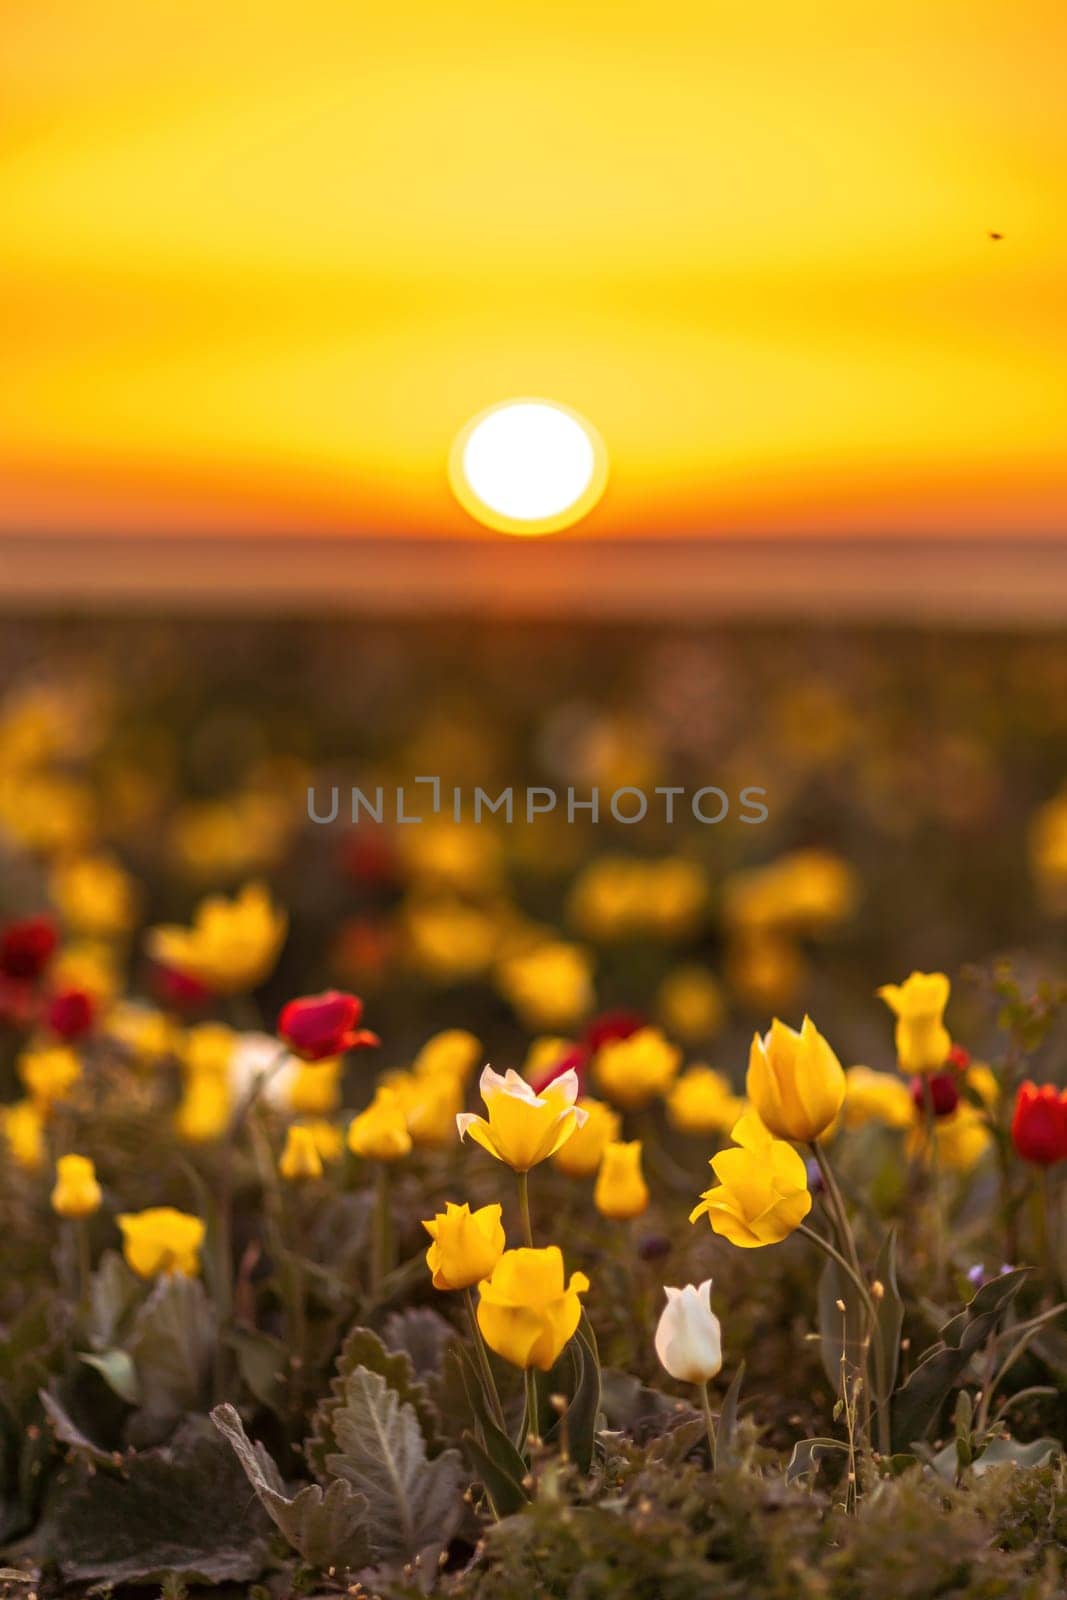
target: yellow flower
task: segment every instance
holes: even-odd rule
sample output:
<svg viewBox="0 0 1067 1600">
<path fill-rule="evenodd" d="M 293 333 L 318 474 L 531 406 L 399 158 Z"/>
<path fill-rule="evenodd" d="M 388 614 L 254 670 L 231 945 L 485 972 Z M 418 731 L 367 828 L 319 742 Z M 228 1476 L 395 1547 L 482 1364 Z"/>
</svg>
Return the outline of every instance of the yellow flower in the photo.
<svg viewBox="0 0 1067 1600">
<path fill-rule="evenodd" d="M 705 870 L 699 863 L 675 856 L 651 862 L 626 856 L 609 855 L 598 858 L 582 870 L 573 887 L 568 904 L 569 918 L 585 936 L 605 943 L 641 935 L 651 935 L 666 939 L 687 935 L 698 923 L 707 899 L 708 886 Z"/>
<path fill-rule="evenodd" d="M 426 1260 L 431 1273 L 434 1287 L 443 1291 L 464 1289 L 490 1276 L 504 1251 L 506 1242 L 501 1220 L 502 1208 L 500 1204 L 487 1205 L 472 1213 L 468 1204 L 458 1205 L 448 1201 L 445 1212 L 421 1223 L 433 1241 L 426 1253 Z"/>
<path fill-rule="evenodd" d="M 91 941 L 80 941 L 62 948 L 53 959 L 49 974 L 51 985 L 57 991 L 67 988 L 84 989 L 102 1008 L 111 1003 L 120 988 L 120 977 L 113 950 L 105 944 Z"/>
<path fill-rule="evenodd" d="M 646 1025 L 624 1039 L 610 1040 L 602 1046 L 595 1057 L 594 1072 L 597 1082 L 610 1099 L 627 1110 L 640 1108 L 669 1090 L 680 1065 L 681 1051 L 667 1040 L 659 1029 Z"/>
<path fill-rule="evenodd" d="M 852 914 L 859 891 L 854 870 L 837 855 L 818 849 L 794 851 L 764 866 L 735 874 L 728 880 L 723 893 L 723 916 L 729 927 L 750 932 L 765 931 L 816 932 L 840 922 Z"/>
<path fill-rule="evenodd" d="M 180 1138 L 186 1142 L 195 1144 L 215 1142 L 222 1137 L 228 1126 L 231 1110 L 231 1097 L 226 1081 L 208 1071 L 189 1075 L 184 1092 L 175 1112 L 175 1130 Z"/>
<path fill-rule="evenodd" d="M 490 966 L 496 954 L 501 935 L 500 919 L 497 915 L 454 899 L 435 897 L 411 904 L 406 912 L 404 922 L 413 966 L 433 980 L 448 983 L 479 976 Z"/>
<path fill-rule="evenodd" d="M 310 1134 L 320 1157 L 324 1163 L 333 1163 L 340 1159 L 344 1150 L 344 1138 L 342 1132 L 334 1123 L 322 1118 L 311 1118 L 299 1125 Z"/>
<path fill-rule="evenodd" d="M 519 1172 L 524 1172 L 551 1156 L 584 1124 L 587 1115 L 575 1106 L 578 1093 L 578 1078 L 574 1069 L 563 1074 L 539 1095 L 512 1068 L 502 1077 L 487 1066 L 480 1077 L 480 1092 L 488 1113 L 488 1120 L 473 1113 L 460 1113 L 456 1120 L 461 1138 L 468 1135 L 495 1157 Z"/>
<path fill-rule="evenodd" d="M 422 1148 L 439 1148 L 452 1142 L 456 1136 L 456 1120 L 463 1102 L 462 1081 L 448 1076 L 432 1076 L 398 1072 L 388 1075 L 384 1081 L 399 1096 L 413 1145 Z"/>
<path fill-rule="evenodd" d="M 999 1081 L 990 1067 L 984 1062 L 973 1062 L 967 1069 L 964 1076 L 964 1083 L 977 1097 L 986 1109 L 992 1111 L 998 1106 L 1001 1093 Z"/>
<path fill-rule="evenodd" d="M 985 1115 L 974 1106 L 962 1100 L 955 1110 L 947 1116 L 935 1118 L 934 1135 L 937 1163 L 944 1170 L 965 1173 L 975 1166 L 992 1144 L 992 1136 Z M 930 1158 L 929 1128 L 924 1118 L 915 1122 L 906 1144 L 906 1151 L 910 1158 L 927 1162 Z"/>
<path fill-rule="evenodd" d="M 1057 915 L 1067 911 L 1067 786 L 1038 810 L 1030 828 L 1029 848 L 1031 867 L 1044 905 L 1051 914 Z"/>
<path fill-rule="evenodd" d="M 0 822 L 26 848 L 46 857 L 83 848 L 94 832 L 95 824 L 93 795 L 83 782 L 53 773 L 39 772 L 22 772 L 6 776 L 0 786 Z"/>
<path fill-rule="evenodd" d="M 565 1285 L 563 1256 L 557 1246 L 540 1249 L 522 1248 L 503 1252 L 490 1277 L 481 1283 L 477 1316 L 479 1327 L 490 1349 L 512 1364 L 523 1369 L 534 1367 L 548 1372 L 577 1328 L 581 1314 L 580 1295 L 589 1289 L 589 1279 L 581 1272 L 575 1272 Z"/>
<path fill-rule="evenodd" d="M 792 935 L 756 928 L 731 935 L 726 957 L 726 973 L 731 989 L 752 1009 L 783 1009 L 792 1005 L 806 978 L 807 964 Z"/>
<path fill-rule="evenodd" d="M 949 998 L 950 986 L 948 977 L 941 973 L 927 974 L 913 971 L 903 985 L 885 985 L 877 991 L 896 1016 L 895 1043 L 900 1069 L 908 1073 L 934 1072 L 943 1069 L 951 1048 L 951 1040 L 943 1022 L 943 1014 Z"/>
<path fill-rule="evenodd" d="M 71 1090 L 82 1078 L 81 1063 L 73 1051 L 65 1046 L 48 1046 L 25 1051 L 18 1060 L 17 1067 L 18 1073 L 30 1096 L 41 1111 L 47 1113 L 53 1105 L 69 1098 Z"/>
<path fill-rule="evenodd" d="M 542 1035 L 532 1040 L 522 1066 L 522 1076 L 528 1081 L 535 1084 L 549 1075 L 552 1071 L 564 1058 L 577 1048 L 575 1041 L 554 1035 Z"/>
<path fill-rule="evenodd" d="M 211 1022 L 205 1022 L 191 1027 L 186 1034 L 184 1053 L 185 1067 L 192 1076 L 205 1075 L 216 1076 L 227 1083 L 238 1037 L 234 1030 L 222 1024 Z"/>
<path fill-rule="evenodd" d="M 594 1189 L 594 1204 L 601 1215 L 614 1220 L 626 1220 L 642 1214 L 647 1208 L 650 1196 L 641 1168 L 642 1141 L 636 1140 L 631 1142 L 611 1142 L 605 1149 Z"/>
<path fill-rule="evenodd" d="M 914 1121 L 915 1109 L 909 1088 L 899 1076 L 858 1065 L 848 1068 L 845 1074 L 846 1088 L 842 1119 L 845 1127 L 855 1128 L 875 1120 L 893 1129 L 909 1129 Z"/>
<path fill-rule="evenodd" d="M 482 1051 L 481 1043 L 473 1033 L 463 1029 L 454 1028 L 441 1031 L 427 1040 L 418 1052 L 412 1064 L 412 1071 L 421 1077 L 433 1078 L 445 1075 L 462 1083 L 466 1083 Z"/>
<path fill-rule="evenodd" d="M 66 926 L 76 933 L 104 939 L 116 938 L 129 931 L 137 914 L 137 896 L 134 881 L 114 857 L 102 854 L 81 856 L 58 864 L 51 874 L 50 887 L 51 896 Z"/>
<path fill-rule="evenodd" d="M 657 994 L 657 1010 L 668 1030 L 689 1043 L 709 1038 L 720 1030 L 725 1015 L 721 991 L 712 974 L 705 968 L 695 964 L 677 967 L 662 981 Z"/>
<path fill-rule="evenodd" d="M 149 1208 L 139 1213 L 118 1215 L 117 1222 L 123 1236 L 123 1251 L 127 1263 L 139 1277 L 148 1278 L 179 1273 L 194 1277 L 199 1271 L 199 1252 L 204 1239 L 205 1227 L 201 1219 L 170 1207 Z"/>
<path fill-rule="evenodd" d="M 208 896 L 197 907 L 191 928 L 165 924 L 150 931 L 149 955 L 162 966 L 195 978 L 218 994 L 232 994 L 255 987 L 267 977 L 275 965 L 286 935 L 287 921 L 285 914 L 274 907 L 267 889 L 259 883 L 247 884 L 232 901 L 222 896 Z"/>
<path fill-rule="evenodd" d="M 553 1165 L 569 1177 L 586 1178 L 593 1176 L 599 1167 L 606 1147 L 618 1138 L 621 1120 L 619 1114 L 604 1102 L 588 1097 L 577 1100 L 577 1108 L 585 1113 L 586 1119 L 583 1126 L 577 1128 L 551 1158 Z"/>
<path fill-rule="evenodd" d="M 109 1038 L 117 1042 L 126 1049 L 138 1064 L 149 1065 L 181 1052 L 181 1033 L 172 1020 L 156 1008 L 133 1002 L 123 1001 L 115 1005 L 106 1016 L 105 1030 Z"/>
<path fill-rule="evenodd" d="M 0 1107 L 0 1127 L 14 1161 L 20 1167 L 27 1171 L 37 1171 L 44 1163 L 46 1153 L 43 1116 L 38 1106 L 31 1099 L 23 1099 Z"/>
<path fill-rule="evenodd" d="M 432 890 L 452 890 L 473 895 L 495 888 L 499 879 L 501 850 L 499 839 L 490 828 L 473 822 L 457 824 L 451 821 L 427 822 L 421 827 L 398 829 L 400 848 L 409 877 Z"/>
<path fill-rule="evenodd" d="M 102 1201 L 102 1192 L 96 1177 L 94 1165 L 91 1159 L 77 1154 L 68 1154 L 59 1158 L 56 1164 L 57 1180 L 51 1194 L 52 1209 L 62 1218 L 77 1219 L 88 1217 L 98 1210 Z"/>
<path fill-rule="evenodd" d="M 565 1030 L 591 1011 L 594 1001 L 591 957 L 580 946 L 559 941 L 547 941 L 528 951 L 513 956 L 501 965 L 499 976 L 500 987 L 527 1027 L 548 1031 Z"/>
<path fill-rule="evenodd" d="M 704 1134 L 728 1132 L 743 1113 L 746 1102 L 734 1092 L 731 1082 L 721 1073 L 705 1065 L 694 1065 L 678 1078 L 667 1096 L 667 1116 L 672 1125 L 681 1132 L 691 1134 Z"/>
<path fill-rule="evenodd" d="M 342 1056 L 309 1063 L 296 1060 L 288 1077 L 287 1090 L 289 1108 L 293 1114 L 301 1116 L 324 1116 L 338 1110 L 341 1104 L 344 1063 Z"/>
<path fill-rule="evenodd" d="M 818 1138 L 834 1123 L 845 1098 L 845 1075 L 835 1054 L 809 1018 L 805 1017 L 799 1033 L 775 1019 L 765 1037 L 753 1036 L 746 1085 L 749 1100 L 768 1130 L 778 1137 L 807 1143 Z"/>
<path fill-rule="evenodd" d="M 365 1158 L 388 1162 L 400 1159 L 411 1151 L 412 1144 L 401 1099 L 397 1092 L 387 1086 L 377 1088 L 372 1104 L 353 1119 L 349 1126 L 347 1138 L 348 1147 L 354 1153 Z"/>
<path fill-rule="evenodd" d="M 309 1128 L 299 1125 L 293 1125 L 288 1129 L 285 1146 L 279 1159 L 278 1169 L 281 1176 L 288 1181 L 295 1182 L 319 1179 L 323 1172 L 323 1163 L 314 1134 Z"/>
<path fill-rule="evenodd" d="M 781 1242 L 801 1224 L 812 1207 L 804 1161 L 792 1145 L 774 1138 L 756 1115 L 751 1112 L 742 1117 L 730 1135 L 738 1147 L 721 1151 L 709 1162 L 720 1183 L 703 1193 L 701 1203 L 690 1214 L 690 1222 L 707 1213 L 712 1230 L 739 1247 L 753 1248 Z"/>
</svg>

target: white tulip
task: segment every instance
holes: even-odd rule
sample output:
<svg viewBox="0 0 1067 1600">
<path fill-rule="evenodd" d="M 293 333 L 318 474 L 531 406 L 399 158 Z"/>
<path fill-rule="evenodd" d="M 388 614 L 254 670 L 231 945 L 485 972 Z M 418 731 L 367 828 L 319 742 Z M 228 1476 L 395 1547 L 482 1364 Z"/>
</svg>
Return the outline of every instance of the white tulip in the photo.
<svg viewBox="0 0 1067 1600">
<path fill-rule="evenodd" d="M 664 1287 L 668 1302 L 660 1317 L 655 1336 L 655 1347 L 658 1359 L 667 1372 L 678 1381 L 702 1386 L 718 1374 L 722 1366 L 721 1324 L 710 1308 L 711 1279 L 696 1286 L 689 1284 L 683 1288 Z"/>
</svg>

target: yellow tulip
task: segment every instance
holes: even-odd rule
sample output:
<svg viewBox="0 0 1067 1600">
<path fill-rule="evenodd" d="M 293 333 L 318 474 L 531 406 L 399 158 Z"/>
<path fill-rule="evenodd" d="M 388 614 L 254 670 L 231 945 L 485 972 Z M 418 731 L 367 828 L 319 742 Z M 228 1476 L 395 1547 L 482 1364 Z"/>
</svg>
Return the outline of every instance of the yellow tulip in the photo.
<svg viewBox="0 0 1067 1600">
<path fill-rule="evenodd" d="M 618 1138 L 621 1120 L 618 1113 L 605 1103 L 591 1098 L 582 1098 L 577 1101 L 577 1108 L 585 1113 L 586 1120 L 555 1153 L 551 1159 L 554 1166 L 568 1176 L 575 1178 L 589 1178 L 597 1172 L 606 1147 Z"/>
<path fill-rule="evenodd" d="M 574 1040 L 554 1035 L 543 1035 L 532 1039 L 522 1066 L 521 1075 L 528 1081 L 535 1084 L 548 1077 L 563 1059 L 579 1048 Z"/>
<path fill-rule="evenodd" d="M 323 1172 L 323 1164 L 314 1133 L 306 1126 L 294 1125 L 288 1129 L 284 1148 L 279 1159 L 278 1168 L 280 1175 L 289 1182 L 298 1182 L 320 1179 Z"/>
<path fill-rule="evenodd" d="M 703 1193 L 701 1203 L 691 1212 L 690 1223 L 706 1213 L 713 1231 L 740 1247 L 753 1248 L 781 1242 L 801 1224 L 812 1206 L 804 1160 L 790 1144 L 774 1138 L 756 1115 L 748 1112 L 736 1125 L 731 1136 L 737 1146 L 720 1152 L 709 1162 L 719 1183 Z"/>
<path fill-rule="evenodd" d="M 724 1005 L 721 991 L 713 976 L 706 968 L 692 964 L 676 968 L 661 982 L 657 995 L 657 1011 L 670 1032 L 689 1043 L 706 1040 L 721 1029 L 724 1018 Z"/>
<path fill-rule="evenodd" d="M 641 1168 L 642 1141 L 616 1142 L 607 1144 L 594 1188 L 594 1204 L 600 1214 L 613 1220 L 627 1220 L 642 1214 L 647 1209 L 650 1196 Z"/>
<path fill-rule="evenodd" d="M 106 939 L 120 937 L 131 928 L 137 913 L 137 896 L 134 881 L 114 858 L 105 854 L 80 856 L 57 865 L 53 870 L 50 881 L 51 896 L 66 926 L 76 933 Z"/>
<path fill-rule="evenodd" d="M 725 959 L 726 973 L 731 989 L 752 1009 L 763 1010 L 783 1009 L 793 1004 L 806 979 L 807 965 L 793 934 L 758 927 L 731 932 Z"/>
<path fill-rule="evenodd" d="M 138 1065 L 151 1066 L 166 1058 L 180 1053 L 181 1039 L 179 1030 L 171 1019 L 154 1007 L 133 1002 L 123 1001 L 112 1007 L 105 1020 L 104 1029 L 109 1039 L 116 1041 L 126 1050 Z"/>
<path fill-rule="evenodd" d="M 426 1253 L 426 1260 L 431 1273 L 434 1287 L 443 1291 L 465 1289 L 490 1276 L 505 1249 L 506 1241 L 501 1219 L 502 1209 L 500 1204 L 487 1205 L 472 1213 L 468 1204 L 458 1205 L 448 1201 L 445 1211 L 421 1223 L 433 1241 Z"/>
<path fill-rule="evenodd" d="M 874 1121 L 895 1129 L 911 1128 L 915 1115 L 915 1109 L 909 1088 L 899 1076 L 858 1065 L 848 1068 L 845 1074 L 846 1090 L 842 1119 L 845 1127 L 854 1128 Z"/>
<path fill-rule="evenodd" d="M 184 1053 L 184 1064 L 189 1074 L 212 1074 L 228 1082 L 230 1069 L 238 1038 L 234 1030 L 220 1023 L 206 1022 L 191 1027 L 186 1034 Z"/>
<path fill-rule="evenodd" d="M 465 1084 L 482 1052 L 481 1042 L 474 1034 L 464 1029 L 455 1028 L 441 1031 L 426 1041 L 417 1053 L 412 1065 L 412 1071 L 420 1077 L 435 1078 L 443 1075 Z"/>
<path fill-rule="evenodd" d="M 69 1154 L 59 1158 L 56 1164 L 56 1182 L 51 1194 L 51 1205 L 56 1214 L 67 1219 L 87 1218 L 98 1210 L 102 1201 L 102 1192 L 96 1177 L 94 1165 L 91 1159 L 75 1154 Z"/>
<path fill-rule="evenodd" d="M 71 1091 L 82 1078 L 81 1063 L 73 1051 L 64 1045 L 26 1050 L 18 1059 L 17 1071 L 31 1098 L 44 1114 L 56 1104 L 69 1098 Z"/>
<path fill-rule="evenodd" d="M 753 1036 L 746 1085 L 749 1100 L 768 1130 L 778 1137 L 806 1143 L 817 1139 L 832 1125 L 845 1100 L 845 1076 L 835 1053 L 807 1016 L 799 1033 L 775 1019 L 765 1037 Z"/>
<path fill-rule="evenodd" d="M 193 1276 L 199 1272 L 199 1252 L 204 1240 L 205 1227 L 201 1219 L 170 1207 L 150 1208 L 139 1213 L 118 1215 L 117 1222 L 123 1236 L 123 1253 L 128 1264 L 139 1277 L 147 1278 L 178 1273 Z"/>
<path fill-rule="evenodd" d="M 302 1116 L 324 1116 L 339 1109 L 342 1095 L 343 1058 L 337 1057 L 309 1063 L 296 1059 L 286 1087 L 289 1110 L 294 1114 Z"/>
<path fill-rule="evenodd" d="M 341 1159 L 345 1146 L 344 1137 L 340 1128 L 328 1120 L 320 1118 L 308 1118 L 299 1125 L 311 1136 L 319 1156 L 324 1163 L 332 1163 Z"/>
<path fill-rule="evenodd" d="M 978 1108 L 962 1100 L 954 1111 L 947 1116 L 935 1118 L 933 1130 L 937 1164 L 943 1170 L 965 1173 L 971 1170 L 991 1147 L 993 1140 L 986 1118 Z M 905 1147 L 909 1158 L 929 1163 L 931 1151 L 929 1128 L 925 1119 L 915 1121 Z"/>
<path fill-rule="evenodd" d="M 46 1155 L 45 1124 L 41 1109 L 33 1100 L 27 1098 L 0 1107 L 0 1128 L 14 1162 L 25 1171 L 38 1171 L 44 1164 Z"/>
<path fill-rule="evenodd" d="M 531 1028 L 549 1030 L 565 1030 L 591 1011 L 594 1001 L 591 957 L 580 946 L 559 941 L 550 941 L 536 946 L 532 950 L 511 957 L 500 968 L 500 987 L 525 1024 Z"/>
<path fill-rule="evenodd" d="M 575 1105 L 578 1092 L 578 1076 L 573 1069 L 560 1076 L 539 1095 L 512 1068 L 502 1077 L 487 1066 L 482 1073 L 480 1091 L 488 1113 L 488 1120 L 473 1113 L 460 1113 L 455 1120 L 462 1139 L 468 1135 L 496 1158 L 522 1174 L 554 1154 L 586 1121 L 586 1114 Z"/>
<path fill-rule="evenodd" d="M 51 985 L 57 991 L 68 988 L 82 989 L 94 999 L 100 1008 L 110 1005 L 119 991 L 121 980 L 114 950 L 111 946 L 96 941 L 82 940 L 63 947 L 52 960 L 49 974 Z"/>
<path fill-rule="evenodd" d="M 221 1138 L 226 1130 L 231 1115 L 231 1097 L 226 1083 L 208 1072 L 189 1076 L 184 1092 L 175 1113 L 175 1129 L 180 1139 L 193 1144 L 212 1143 Z"/>
<path fill-rule="evenodd" d="M 667 1040 L 659 1029 L 650 1026 L 641 1028 L 625 1038 L 607 1041 L 598 1051 L 594 1063 L 594 1074 L 600 1087 L 614 1103 L 628 1110 L 640 1108 L 669 1090 L 680 1065 L 681 1051 Z"/>
<path fill-rule="evenodd" d="M 477 1319 L 482 1334 L 491 1349 L 514 1366 L 549 1371 L 576 1329 L 581 1315 L 580 1295 L 589 1289 L 589 1281 L 583 1273 L 575 1272 L 565 1284 L 563 1256 L 558 1246 L 539 1249 L 523 1248 L 503 1252 L 490 1277 L 481 1282 Z"/>
<path fill-rule="evenodd" d="M 377 1089 L 371 1105 L 353 1119 L 349 1126 L 347 1140 L 349 1149 L 359 1156 L 380 1161 L 391 1162 L 406 1156 L 413 1147 L 400 1097 L 395 1090 L 383 1085 Z"/>
<path fill-rule="evenodd" d="M 399 1097 L 413 1145 L 419 1148 L 440 1148 L 452 1142 L 456 1136 L 456 1119 L 463 1101 L 462 1080 L 447 1075 L 433 1076 L 397 1072 L 389 1075 L 384 1081 Z"/>
<path fill-rule="evenodd" d="M 268 889 L 256 882 L 245 886 L 232 901 L 220 895 L 206 897 L 197 907 L 191 927 L 165 925 L 152 929 L 149 936 L 149 955 L 161 965 L 194 978 L 217 994 L 233 994 L 255 987 L 267 977 L 275 965 L 286 935 L 287 917 L 273 905 Z"/>
<path fill-rule="evenodd" d="M 694 1065 L 678 1078 L 667 1097 L 667 1114 L 672 1126 L 684 1133 L 700 1135 L 730 1131 L 743 1113 L 746 1102 L 734 1092 L 731 1082 L 721 1073 L 705 1065 Z"/>
<path fill-rule="evenodd" d="M 948 977 L 941 973 L 927 974 L 914 971 L 902 985 L 885 985 L 877 991 L 896 1016 L 895 1043 L 900 1070 L 909 1073 L 937 1072 L 943 1069 L 951 1048 L 951 1038 L 943 1023 L 943 1014 L 949 998 L 950 984 Z"/>
</svg>

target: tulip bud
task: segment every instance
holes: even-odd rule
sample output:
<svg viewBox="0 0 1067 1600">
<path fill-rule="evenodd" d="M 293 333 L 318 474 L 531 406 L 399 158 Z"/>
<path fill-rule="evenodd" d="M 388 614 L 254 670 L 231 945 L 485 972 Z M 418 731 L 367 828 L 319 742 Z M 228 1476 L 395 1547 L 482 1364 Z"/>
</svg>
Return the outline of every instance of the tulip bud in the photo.
<svg viewBox="0 0 1067 1600">
<path fill-rule="evenodd" d="M 946 1117 L 956 1110 L 960 1099 L 958 1081 L 955 1073 L 944 1072 L 925 1076 L 917 1075 L 911 1079 L 910 1088 L 911 1096 L 916 1109 L 924 1114 L 930 1105 L 936 1117 Z"/>
<path fill-rule="evenodd" d="M 696 1286 L 689 1284 L 683 1288 L 665 1287 L 667 1302 L 659 1320 L 654 1339 L 657 1357 L 669 1375 L 681 1382 L 702 1385 L 718 1374 L 722 1367 L 721 1324 L 710 1308 L 711 1279 Z"/>
<path fill-rule="evenodd" d="M 67 1219 L 78 1219 L 90 1216 L 99 1209 L 102 1199 L 101 1189 L 96 1177 L 92 1159 L 75 1154 L 59 1157 L 56 1167 L 57 1180 L 51 1194 L 51 1205 L 56 1214 Z"/>
<path fill-rule="evenodd" d="M 319 1179 L 322 1175 L 324 1167 L 313 1131 L 305 1126 L 293 1125 L 288 1130 L 285 1146 L 279 1159 L 279 1174 L 288 1181 L 295 1182 Z"/>
<path fill-rule="evenodd" d="M 613 1220 L 627 1220 L 642 1214 L 649 1204 L 649 1191 L 641 1170 L 642 1141 L 638 1141 L 609 1143 L 605 1149 L 594 1189 L 594 1203 L 600 1214 Z"/>
</svg>

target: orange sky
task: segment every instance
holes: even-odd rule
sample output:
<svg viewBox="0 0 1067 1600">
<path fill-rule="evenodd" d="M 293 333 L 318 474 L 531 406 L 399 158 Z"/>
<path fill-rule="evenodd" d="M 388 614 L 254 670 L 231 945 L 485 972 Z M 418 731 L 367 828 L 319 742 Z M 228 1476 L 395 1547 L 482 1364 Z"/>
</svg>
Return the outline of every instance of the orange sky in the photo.
<svg viewBox="0 0 1067 1600">
<path fill-rule="evenodd" d="M 511 395 L 541 394 L 577 407 L 601 430 L 612 461 L 607 496 L 575 533 L 1064 532 L 1067 491 L 1063 392 L 1067 333 L 1067 121 L 1062 92 L 1067 12 L 1051 0 L 900 0 L 874 8 L 843 0 L 578 5 L 557 0 L 397 0 L 370 9 L 354 0 L 92 0 L 11 0 L 0 23 L 0 98 L 5 108 L 0 177 L 6 382 L 0 404 L 0 529 L 477 532 L 447 491 L 450 439 L 470 414 Z"/>
</svg>

